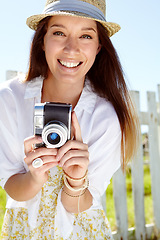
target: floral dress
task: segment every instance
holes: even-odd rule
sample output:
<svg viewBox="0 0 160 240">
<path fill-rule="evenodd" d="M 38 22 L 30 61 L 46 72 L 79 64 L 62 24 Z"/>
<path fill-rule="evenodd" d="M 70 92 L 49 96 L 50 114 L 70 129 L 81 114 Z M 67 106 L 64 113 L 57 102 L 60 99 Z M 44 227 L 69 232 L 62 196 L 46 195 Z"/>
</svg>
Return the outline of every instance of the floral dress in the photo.
<svg viewBox="0 0 160 240">
<path fill-rule="evenodd" d="M 60 180 L 63 178 L 63 173 L 61 167 L 56 167 L 56 174 L 52 175 L 52 173 L 50 170 L 48 182 L 43 186 L 41 193 L 41 197 L 38 214 L 37 221 L 37 225 L 35 228 L 31 229 L 28 223 L 28 214 L 27 209 L 18 207 L 19 208 L 11 208 L 6 210 L 2 231 L 2 240 L 10 240 L 14 239 L 19 240 L 25 239 L 23 240 L 41 240 L 39 239 L 48 240 L 52 239 L 57 240 L 61 240 L 65 239 L 72 240 L 89 240 L 94 239 L 98 240 L 105 239 L 113 239 L 112 236 L 108 221 L 102 209 L 88 209 L 88 210 L 78 214 L 74 214 L 73 230 L 67 238 L 63 238 L 63 237 L 59 235 L 59 230 L 57 226 L 55 229 L 55 217 L 57 209 L 57 199 L 59 191 L 63 188 L 63 181 Z"/>
</svg>

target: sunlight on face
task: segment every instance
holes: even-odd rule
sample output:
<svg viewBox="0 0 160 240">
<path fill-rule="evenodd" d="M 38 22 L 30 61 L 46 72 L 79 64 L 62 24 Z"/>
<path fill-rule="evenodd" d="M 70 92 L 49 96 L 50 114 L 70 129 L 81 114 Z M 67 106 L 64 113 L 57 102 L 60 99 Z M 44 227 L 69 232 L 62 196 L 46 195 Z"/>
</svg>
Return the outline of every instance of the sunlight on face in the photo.
<svg viewBox="0 0 160 240">
<path fill-rule="evenodd" d="M 49 76 L 52 80 L 62 82 L 74 82 L 84 81 L 86 74 L 94 63 L 96 56 L 100 49 L 99 41 L 96 21 L 77 17 L 63 16 L 54 16 L 49 20 L 47 32 L 44 38 L 44 49 L 46 58 L 49 68 Z"/>
</svg>

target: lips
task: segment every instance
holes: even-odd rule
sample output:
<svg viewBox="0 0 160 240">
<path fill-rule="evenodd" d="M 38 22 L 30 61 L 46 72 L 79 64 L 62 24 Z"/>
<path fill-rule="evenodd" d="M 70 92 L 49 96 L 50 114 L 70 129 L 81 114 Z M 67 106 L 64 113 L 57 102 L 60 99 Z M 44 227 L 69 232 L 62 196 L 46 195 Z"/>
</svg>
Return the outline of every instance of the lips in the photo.
<svg viewBox="0 0 160 240">
<path fill-rule="evenodd" d="M 75 68 L 82 64 L 82 62 L 69 62 L 61 60 L 58 60 L 59 63 L 63 66 L 69 68 Z"/>
</svg>

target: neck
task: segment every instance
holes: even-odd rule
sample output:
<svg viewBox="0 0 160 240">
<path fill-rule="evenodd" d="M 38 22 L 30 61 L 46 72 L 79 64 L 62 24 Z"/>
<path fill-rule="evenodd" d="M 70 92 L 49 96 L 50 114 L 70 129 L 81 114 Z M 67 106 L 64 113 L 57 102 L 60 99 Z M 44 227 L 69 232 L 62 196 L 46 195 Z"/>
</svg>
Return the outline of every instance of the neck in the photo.
<svg viewBox="0 0 160 240">
<path fill-rule="evenodd" d="M 83 89 L 84 83 L 85 82 L 80 81 L 80 82 L 75 84 L 63 83 L 51 81 L 49 79 L 45 79 L 43 83 L 42 94 L 41 102 L 57 102 L 68 103 L 72 104 L 73 108 L 75 107 L 79 99 Z"/>
</svg>

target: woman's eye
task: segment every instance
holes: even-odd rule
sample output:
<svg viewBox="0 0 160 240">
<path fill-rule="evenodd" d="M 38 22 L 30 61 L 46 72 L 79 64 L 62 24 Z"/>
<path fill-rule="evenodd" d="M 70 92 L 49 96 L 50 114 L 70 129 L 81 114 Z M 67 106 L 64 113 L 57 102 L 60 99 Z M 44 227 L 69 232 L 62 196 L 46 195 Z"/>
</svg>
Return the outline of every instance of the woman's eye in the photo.
<svg viewBox="0 0 160 240">
<path fill-rule="evenodd" d="M 54 32 L 53 35 L 61 36 L 65 36 L 64 35 L 62 32 L 58 31 L 56 32 Z"/>
<path fill-rule="evenodd" d="M 93 38 L 89 35 L 82 35 L 81 39 L 82 38 L 87 39 L 91 39 Z"/>
</svg>

